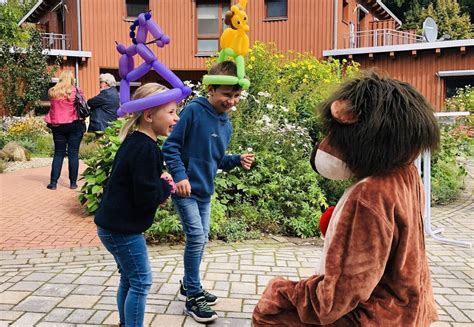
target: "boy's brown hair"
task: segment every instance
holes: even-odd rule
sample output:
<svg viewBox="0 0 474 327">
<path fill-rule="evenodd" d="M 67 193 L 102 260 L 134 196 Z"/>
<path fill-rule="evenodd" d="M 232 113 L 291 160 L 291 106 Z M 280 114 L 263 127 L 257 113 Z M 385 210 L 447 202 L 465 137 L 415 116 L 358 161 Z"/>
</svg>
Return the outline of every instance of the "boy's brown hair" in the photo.
<svg viewBox="0 0 474 327">
<path fill-rule="evenodd" d="M 236 64 L 232 61 L 227 60 L 215 64 L 211 67 L 208 73 L 208 75 L 222 75 L 233 76 L 237 77 L 237 68 Z M 237 91 L 242 89 L 242 87 L 238 84 L 237 84 L 233 86 L 233 91 Z M 214 84 L 210 85 L 209 86 L 214 88 L 215 89 L 223 85 L 219 85 Z"/>
<path fill-rule="evenodd" d="M 413 161 L 423 150 L 434 150 L 439 146 L 440 138 L 439 127 L 432 107 L 422 95 L 408 83 L 382 76 L 372 70 L 362 76 L 351 80 L 347 82 L 327 100 L 321 105 L 321 112 L 324 126 L 329 133 L 328 138 L 330 144 L 341 152 L 345 161 L 353 173 L 359 178 L 383 174 Z M 331 109 L 332 102 L 343 99 L 347 106 L 346 110 L 356 119 L 351 124 L 344 124 L 338 121 L 332 116 Z"/>
</svg>

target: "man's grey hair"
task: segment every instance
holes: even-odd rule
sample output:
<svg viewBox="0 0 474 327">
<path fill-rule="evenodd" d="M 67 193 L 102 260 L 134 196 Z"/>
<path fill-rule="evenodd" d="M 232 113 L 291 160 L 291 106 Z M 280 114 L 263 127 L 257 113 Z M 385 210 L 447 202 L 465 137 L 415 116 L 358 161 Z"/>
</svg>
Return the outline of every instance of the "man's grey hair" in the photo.
<svg viewBox="0 0 474 327">
<path fill-rule="evenodd" d="M 115 78 L 112 74 L 108 73 L 103 73 L 105 74 L 100 74 L 100 82 L 104 82 L 110 87 L 114 87 L 116 86 L 116 82 Z"/>
</svg>

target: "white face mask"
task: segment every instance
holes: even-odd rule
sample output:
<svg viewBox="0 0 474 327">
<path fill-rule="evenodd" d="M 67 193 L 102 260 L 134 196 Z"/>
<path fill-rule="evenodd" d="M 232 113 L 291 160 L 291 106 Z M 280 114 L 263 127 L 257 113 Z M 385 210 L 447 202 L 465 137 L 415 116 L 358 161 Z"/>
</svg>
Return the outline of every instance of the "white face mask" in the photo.
<svg viewBox="0 0 474 327">
<path fill-rule="evenodd" d="M 317 173 L 326 178 L 333 180 L 343 180 L 348 179 L 354 176 L 353 174 L 345 162 L 332 154 L 323 150 L 319 148 L 313 153 L 311 160 L 313 168 Z"/>
</svg>

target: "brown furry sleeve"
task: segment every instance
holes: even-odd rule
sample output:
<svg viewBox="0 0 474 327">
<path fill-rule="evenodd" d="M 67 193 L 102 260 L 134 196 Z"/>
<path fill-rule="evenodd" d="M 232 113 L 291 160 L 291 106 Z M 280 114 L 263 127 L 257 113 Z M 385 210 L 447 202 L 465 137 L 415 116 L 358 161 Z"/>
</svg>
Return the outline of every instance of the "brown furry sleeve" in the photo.
<svg viewBox="0 0 474 327">
<path fill-rule="evenodd" d="M 253 318 L 255 326 L 263 325 L 302 326 L 309 324 L 323 325 L 332 323 L 342 318 L 356 308 L 359 303 L 367 300 L 383 275 L 390 252 L 393 235 L 393 220 L 379 213 L 387 210 L 373 208 L 374 203 L 380 203 L 375 200 L 371 206 L 358 198 L 351 196 L 345 204 L 328 251 L 325 268 L 325 274 L 320 276 L 313 276 L 308 279 L 297 282 L 288 281 L 280 278 L 272 280 L 265 291 L 254 312 Z"/>
</svg>

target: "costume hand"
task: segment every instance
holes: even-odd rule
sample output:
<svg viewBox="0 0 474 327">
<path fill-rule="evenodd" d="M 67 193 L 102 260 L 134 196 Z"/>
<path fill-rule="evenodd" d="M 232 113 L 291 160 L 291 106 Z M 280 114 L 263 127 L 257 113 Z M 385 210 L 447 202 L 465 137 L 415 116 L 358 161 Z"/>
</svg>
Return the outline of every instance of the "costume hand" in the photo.
<svg viewBox="0 0 474 327">
<path fill-rule="evenodd" d="M 184 179 L 176 184 L 176 194 L 179 196 L 183 197 L 187 197 L 191 195 L 191 186 L 188 179 Z"/>
<path fill-rule="evenodd" d="M 253 154 L 242 154 L 240 157 L 240 162 L 243 168 L 247 170 L 248 170 L 252 167 L 251 166 L 255 159 L 255 155 Z"/>
</svg>

